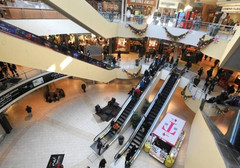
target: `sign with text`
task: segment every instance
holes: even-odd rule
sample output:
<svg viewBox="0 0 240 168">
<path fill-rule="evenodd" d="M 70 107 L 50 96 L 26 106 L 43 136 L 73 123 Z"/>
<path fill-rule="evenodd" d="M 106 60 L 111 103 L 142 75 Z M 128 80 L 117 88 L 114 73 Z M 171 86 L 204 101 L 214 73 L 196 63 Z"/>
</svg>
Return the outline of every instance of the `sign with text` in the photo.
<svg viewBox="0 0 240 168">
<path fill-rule="evenodd" d="M 53 154 L 55 155 L 51 155 L 51 156 L 48 163 L 47 168 L 56 168 L 58 164 L 62 164 L 64 158 L 64 154 Z"/>
<path fill-rule="evenodd" d="M 0 108 L 1 110 L 13 101 L 24 94 L 37 87 L 54 80 L 59 79 L 63 77 L 66 77 L 66 75 L 52 72 L 51 73 L 45 74 L 44 73 L 42 77 L 34 78 L 31 80 L 25 82 L 25 80 L 22 84 L 15 88 L 13 86 L 12 90 L 11 87 L 8 92 L 2 95 L 0 95 Z"/>
<path fill-rule="evenodd" d="M 153 134 L 164 141 L 173 146 L 175 146 L 178 139 L 185 125 L 186 121 L 183 120 L 177 117 L 176 116 L 169 113 L 167 113 L 163 119 L 157 127 L 153 132 Z"/>
<path fill-rule="evenodd" d="M 152 6 L 156 6 L 156 0 L 129 0 L 126 2 L 130 5 L 137 5 Z"/>
</svg>

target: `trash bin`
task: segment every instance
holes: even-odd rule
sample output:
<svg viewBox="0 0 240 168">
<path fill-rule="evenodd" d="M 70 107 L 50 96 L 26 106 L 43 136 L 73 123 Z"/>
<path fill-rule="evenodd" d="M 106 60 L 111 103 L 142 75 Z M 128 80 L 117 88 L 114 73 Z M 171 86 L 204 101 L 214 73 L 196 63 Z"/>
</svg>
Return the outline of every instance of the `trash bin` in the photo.
<svg viewBox="0 0 240 168">
<path fill-rule="evenodd" d="M 139 64 L 140 60 L 138 59 L 136 59 L 135 62 L 135 66 L 139 66 Z"/>
<path fill-rule="evenodd" d="M 121 135 L 118 137 L 119 145 L 122 145 L 124 141 L 124 136 Z"/>
</svg>

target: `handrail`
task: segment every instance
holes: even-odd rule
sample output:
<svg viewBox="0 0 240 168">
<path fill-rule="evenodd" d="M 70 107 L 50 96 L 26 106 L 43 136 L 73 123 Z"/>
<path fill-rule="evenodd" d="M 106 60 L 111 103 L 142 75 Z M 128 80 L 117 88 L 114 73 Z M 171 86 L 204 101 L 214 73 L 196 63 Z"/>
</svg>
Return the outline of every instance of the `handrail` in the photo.
<svg viewBox="0 0 240 168">
<path fill-rule="evenodd" d="M 110 142 L 108 143 L 107 141 L 107 144 L 109 144 L 109 146 L 116 140 L 123 130 L 123 129 L 128 123 L 132 117 L 133 115 L 136 111 L 136 110 L 145 98 L 149 91 L 152 86 L 152 83 L 156 82 L 154 81 L 157 80 L 157 76 L 159 76 L 161 71 L 160 71 L 163 67 L 162 65 L 159 69 L 159 70 L 154 76 L 150 83 L 149 83 L 147 87 L 142 94 L 137 103 L 134 107 L 125 121 L 117 132 L 117 134 L 114 139 Z"/>
<path fill-rule="evenodd" d="M 77 59 L 91 64 L 107 70 L 112 70 L 113 68 L 109 65 L 107 64 L 90 57 L 80 53 L 79 52 L 78 50 L 74 50 L 47 40 L 34 34 L 27 31 L 21 29 L 12 25 L 7 23 L 0 20 L 0 32 L 6 33 L 7 34 L 18 38 L 27 40 L 42 46 L 53 49 L 54 51 L 59 52 L 65 55 L 70 56 Z"/>
<path fill-rule="evenodd" d="M 120 154 L 121 155 L 122 155 L 128 147 L 130 144 L 130 143 L 133 139 L 137 133 L 137 132 L 142 125 L 143 121 L 144 123 L 145 118 L 149 113 L 154 105 L 158 98 L 159 93 L 160 94 L 167 83 L 171 75 L 169 74 L 166 79 L 162 85 L 160 89 L 154 98 L 152 102 L 145 113 L 142 117 L 138 125 L 135 130 L 132 134 L 129 139 L 125 144 L 117 153 L 114 157 L 114 159 L 118 159 Z"/>
<path fill-rule="evenodd" d="M 112 119 L 115 123 L 116 121 L 120 116 L 125 109 L 126 107 L 132 99 L 132 95 L 129 95 L 128 97 L 123 104 L 120 111 L 119 112 L 117 116 Z M 95 143 L 98 139 L 98 138 L 102 139 L 105 134 L 110 131 L 112 126 L 111 127 L 111 123 L 109 124 L 108 125 L 108 126 L 96 136 L 95 137 L 93 140 Z M 139 87 L 139 85 L 141 81 L 139 81 L 135 88 Z"/>
<path fill-rule="evenodd" d="M 111 123 L 109 124 L 108 125 L 108 126 L 96 136 L 93 140 L 95 143 L 98 139 L 98 138 L 102 139 L 105 134 L 110 131 L 112 126 L 111 127 Z M 116 117 L 111 120 L 116 121 L 125 109 L 127 105 L 128 105 L 132 98 L 132 96 L 129 96 L 128 98 L 123 105 L 121 109 Z"/>
<path fill-rule="evenodd" d="M 181 79 L 179 75 L 178 79 L 172 89 L 170 93 L 165 101 L 163 105 L 163 108 L 161 108 L 160 112 L 159 112 L 151 126 L 142 142 L 141 146 L 138 149 L 138 150 L 130 160 L 131 165 L 132 163 L 132 161 L 133 163 L 139 154 L 140 154 L 141 150 L 143 147 L 145 143 L 148 138 L 148 137 L 151 133 L 157 123 L 159 119 L 163 113 L 167 106 L 167 105 L 171 99 Z"/>
<path fill-rule="evenodd" d="M 20 79 L 21 77 L 21 80 L 16 84 L 11 85 L 13 86 L 8 87 L 9 86 L 8 84 L 6 89 L 2 90 L 0 90 L 0 95 L 4 94 L 5 92 L 6 91 L 10 88 L 28 79 L 35 76 L 29 75 L 30 73 L 35 71 L 37 72 L 36 75 L 42 74 L 43 73 L 47 71 L 44 71 L 35 69 L 31 69 L 28 71 L 22 71 L 18 72 L 19 76 Z M 0 82 L 0 84 L 1 82 L 3 86 L 7 83 L 13 79 L 11 78 L 5 77 L 1 79 Z"/>
</svg>

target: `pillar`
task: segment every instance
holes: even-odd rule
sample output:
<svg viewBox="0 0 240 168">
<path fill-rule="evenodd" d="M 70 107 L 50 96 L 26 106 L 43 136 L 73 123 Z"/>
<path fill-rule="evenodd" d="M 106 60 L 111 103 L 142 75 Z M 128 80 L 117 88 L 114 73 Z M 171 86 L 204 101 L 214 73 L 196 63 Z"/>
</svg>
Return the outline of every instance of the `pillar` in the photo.
<svg viewBox="0 0 240 168">
<path fill-rule="evenodd" d="M 12 128 L 6 117 L 3 113 L 0 113 L 0 123 L 2 126 L 5 132 L 8 134 L 11 132 Z"/>
</svg>

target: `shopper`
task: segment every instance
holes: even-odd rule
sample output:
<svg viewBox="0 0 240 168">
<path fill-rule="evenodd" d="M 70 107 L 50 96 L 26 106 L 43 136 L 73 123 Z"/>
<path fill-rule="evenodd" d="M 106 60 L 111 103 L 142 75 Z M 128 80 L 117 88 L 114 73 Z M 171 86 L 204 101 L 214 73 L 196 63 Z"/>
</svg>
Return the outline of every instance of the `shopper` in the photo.
<svg viewBox="0 0 240 168">
<path fill-rule="evenodd" d="M 191 61 L 189 60 L 187 60 L 187 62 L 185 66 L 187 68 L 187 72 L 188 72 L 192 65 Z"/>
<path fill-rule="evenodd" d="M 117 131 L 119 128 L 119 124 L 116 122 L 115 122 L 112 128 L 113 128 L 114 131 Z"/>
<path fill-rule="evenodd" d="M 217 66 L 220 61 L 217 59 L 216 59 L 214 63 L 214 68 Z"/>
<path fill-rule="evenodd" d="M 205 92 L 207 91 L 205 90 L 207 90 L 210 83 L 209 81 L 206 81 L 203 87 L 202 91 Z"/>
<path fill-rule="evenodd" d="M 14 78 L 16 74 L 17 77 L 18 75 L 19 77 L 19 75 L 16 70 L 16 66 L 17 65 L 8 63 L 8 67 L 10 70 Z"/>
<path fill-rule="evenodd" d="M 101 149 L 103 146 L 103 145 L 100 138 L 97 140 L 97 143 L 98 155 L 101 155 Z"/>
<path fill-rule="evenodd" d="M 118 51 L 117 60 L 120 61 L 121 61 L 121 51 L 120 50 Z"/>
<path fill-rule="evenodd" d="M 84 93 L 86 92 L 86 85 L 84 84 L 82 84 L 81 87 Z"/>
<path fill-rule="evenodd" d="M 211 67 L 207 72 L 207 77 L 211 78 L 210 77 L 212 76 L 213 70 L 214 67 Z"/>
<path fill-rule="evenodd" d="M 105 159 L 104 158 L 100 161 L 99 166 L 99 168 L 105 168 L 106 163 L 107 163 Z"/>
<path fill-rule="evenodd" d="M 129 168 L 130 167 L 129 162 L 131 158 L 131 156 L 130 152 L 128 152 L 125 159 L 125 168 Z"/>
<path fill-rule="evenodd" d="M 32 117 L 32 107 L 27 105 L 26 108 L 27 114 L 28 112 L 29 117 Z"/>
<path fill-rule="evenodd" d="M 198 71 L 199 80 L 201 78 L 203 71 L 203 67 L 201 67 Z"/>
<path fill-rule="evenodd" d="M 132 158 L 136 152 L 137 150 L 137 149 L 136 145 L 133 145 L 129 152 L 130 154 L 131 159 Z"/>
</svg>

